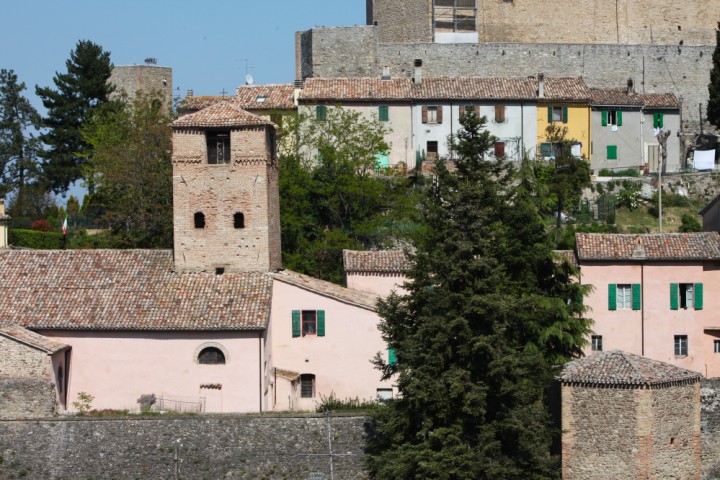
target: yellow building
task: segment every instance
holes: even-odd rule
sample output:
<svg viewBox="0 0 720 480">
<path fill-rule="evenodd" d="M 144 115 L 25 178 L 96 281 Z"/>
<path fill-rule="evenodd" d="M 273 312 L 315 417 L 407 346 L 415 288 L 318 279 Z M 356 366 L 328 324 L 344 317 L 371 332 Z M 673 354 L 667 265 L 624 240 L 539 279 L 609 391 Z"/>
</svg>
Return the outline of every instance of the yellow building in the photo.
<svg viewBox="0 0 720 480">
<path fill-rule="evenodd" d="M 591 160 L 591 123 L 590 92 L 581 77 L 560 78 L 544 78 L 540 76 L 538 87 L 537 120 L 537 154 L 539 158 L 553 156 L 552 140 L 547 137 L 546 128 L 553 123 L 558 126 L 567 128 L 566 139 L 571 139 L 577 142 L 572 153 L 589 161 Z"/>
</svg>

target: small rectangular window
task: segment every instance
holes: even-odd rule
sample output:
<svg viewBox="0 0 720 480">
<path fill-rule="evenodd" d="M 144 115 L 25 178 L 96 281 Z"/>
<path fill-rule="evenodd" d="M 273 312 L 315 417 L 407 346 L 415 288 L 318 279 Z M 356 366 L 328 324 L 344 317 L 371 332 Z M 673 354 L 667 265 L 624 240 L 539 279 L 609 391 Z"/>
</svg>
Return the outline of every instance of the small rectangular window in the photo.
<svg viewBox="0 0 720 480">
<path fill-rule="evenodd" d="M 495 142 L 494 145 L 494 155 L 496 158 L 500 158 L 505 156 L 505 143 L 503 142 Z"/>
<path fill-rule="evenodd" d="M 316 311 L 302 311 L 302 336 L 311 335 L 317 335 L 317 318 Z"/>
<path fill-rule="evenodd" d="M 503 123 L 506 121 L 505 114 L 505 105 L 496 105 L 495 108 L 495 122 L 498 123 Z"/>
<path fill-rule="evenodd" d="M 392 388 L 378 388 L 377 391 L 377 399 L 381 401 L 391 400 L 393 397 L 393 392 Z"/>
<path fill-rule="evenodd" d="M 430 160 L 433 160 L 438 158 L 438 142 L 436 141 L 428 141 L 427 143 L 426 158 Z"/>
<path fill-rule="evenodd" d="M 316 119 L 319 121 L 325 121 L 327 117 L 327 107 L 325 106 L 316 106 Z"/>
<path fill-rule="evenodd" d="M 593 335 L 592 338 L 592 351 L 603 351 L 602 340 L 602 336 L 600 335 Z"/>
<path fill-rule="evenodd" d="M 207 142 L 208 164 L 226 164 L 230 163 L 230 132 L 226 131 L 227 132 L 207 132 Z"/>
<path fill-rule="evenodd" d="M 439 123 L 438 120 L 438 109 L 441 107 L 435 106 L 431 106 L 427 107 L 427 123 Z"/>
<path fill-rule="evenodd" d="M 714 353 L 718 354 L 719 352 L 720 354 L 720 340 L 714 340 Z"/>
<path fill-rule="evenodd" d="M 301 398 L 315 398 L 315 375 L 309 374 L 303 374 L 300 376 Z"/>
<path fill-rule="evenodd" d="M 630 284 L 617 284 L 617 309 L 630 309 L 632 306 L 632 288 Z"/>
<path fill-rule="evenodd" d="M 562 112 L 563 114 L 563 108 L 561 107 L 554 107 L 556 106 L 552 107 L 552 122 L 561 122 L 563 121 L 563 117 Z"/>
<path fill-rule="evenodd" d="M 674 352 L 675 356 L 688 356 L 688 339 L 687 335 L 676 335 L 674 338 Z"/>
<path fill-rule="evenodd" d="M 690 283 L 680 283 L 679 286 L 680 304 L 680 308 L 684 309 L 693 308 L 694 304 L 694 284 Z"/>
<path fill-rule="evenodd" d="M 378 116 L 379 121 L 384 122 L 390 121 L 389 120 L 389 107 L 387 106 L 379 106 L 379 118 Z"/>
</svg>

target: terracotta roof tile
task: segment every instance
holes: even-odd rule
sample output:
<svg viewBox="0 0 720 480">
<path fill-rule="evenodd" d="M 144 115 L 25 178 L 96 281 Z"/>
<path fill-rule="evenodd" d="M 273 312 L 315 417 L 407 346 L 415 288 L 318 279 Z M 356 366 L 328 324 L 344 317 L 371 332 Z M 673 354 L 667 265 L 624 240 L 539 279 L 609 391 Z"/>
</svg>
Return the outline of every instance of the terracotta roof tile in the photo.
<svg viewBox="0 0 720 480">
<path fill-rule="evenodd" d="M 294 86 L 291 84 L 269 84 L 265 85 L 247 85 L 241 86 L 236 89 L 236 97 L 232 98 L 232 103 L 237 106 L 246 110 L 290 110 L 295 109 L 294 96 Z"/>
<path fill-rule="evenodd" d="M 570 362 L 565 365 L 558 379 L 567 384 L 582 384 L 612 386 L 658 386 L 699 380 L 703 377 L 698 373 L 655 360 L 617 350 L 594 354 L 588 357 Z"/>
<path fill-rule="evenodd" d="M 673 93 L 651 93 L 647 94 L 638 94 L 643 100 L 645 106 L 651 108 L 668 108 L 677 109 L 681 108 L 681 104 L 678 98 Z"/>
<path fill-rule="evenodd" d="M 250 113 L 236 106 L 229 102 L 219 102 L 197 112 L 183 116 L 171 123 L 173 127 L 233 127 L 263 125 L 274 125 L 269 120 Z"/>
<path fill-rule="evenodd" d="M 544 100 L 552 100 L 581 101 L 579 102 L 589 101 L 591 97 L 591 92 L 581 77 L 545 77 L 545 83 Z"/>
<path fill-rule="evenodd" d="M 48 354 L 53 354 L 71 347 L 67 345 L 31 331 L 18 325 L 7 325 L 5 326 L 0 326 L 0 335 L 2 335 L 43 351 Z"/>
<path fill-rule="evenodd" d="M 571 264 L 575 266 L 579 266 L 575 251 L 571 250 L 554 250 L 554 253 L 562 260 L 566 260 Z"/>
<path fill-rule="evenodd" d="M 411 265 L 405 253 L 401 250 L 360 251 L 347 250 L 343 250 L 343 259 L 345 272 L 368 272 L 391 273 L 402 273 L 408 271 Z"/>
<path fill-rule="evenodd" d="M 346 288 L 329 282 L 288 270 L 283 270 L 272 275 L 275 280 L 284 282 L 324 296 L 369 310 L 374 310 L 379 297 L 376 295 Z"/>
<path fill-rule="evenodd" d="M 644 106 L 644 101 L 640 96 L 634 93 L 629 94 L 626 88 L 608 89 L 590 88 L 591 96 L 591 104 L 595 106 Z"/>
<path fill-rule="evenodd" d="M 310 78 L 305 81 L 300 99 L 308 101 L 353 101 L 404 100 L 411 100 L 413 91 L 411 78 L 403 77 L 386 80 L 375 78 Z"/>
<path fill-rule="evenodd" d="M 576 233 L 576 250 L 580 262 L 591 260 L 613 260 L 618 261 L 643 260 L 688 261 L 720 260 L 720 235 L 715 232 L 706 232 L 702 233 L 674 233 L 637 235 L 633 234 L 602 234 Z"/>
<path fill-rule="evenodd" d="M 173 273 L 172 251 L 166 250 L 69 250 L 60 251 L 10 250 L 0 252 L 0 270 L 2 277 L 0 284 L 0 321 L 18 324 L 34 329 L 155 330 L 186 330 L 190 331 L 219 330 L 263 330 L 268 320 L 272 289 L 272 277 L 262 273 L 227 273 L 223 275 L 204 273 Z"/>
<path fill-rule="evenodd" d="M 182 102 L 178 106 L 178 111 L 184 114 L 192 113 L 203 109 L 218 103 L 228 101 L 233 99 L 233 97 L 223 96 L 190 96 L 184 98 Z"/>
<path fill-rule="evenodd" d="M 457 78 L 423 78 L 422 83 L 413 87 L 413 98 L 421 100 L 501 100 L 524 99 L 536 99 L 537 81 L 534 77 L 522 77 L 514 78 L 510 77 L 498 78 L 463 77 Z"/>
</svg>

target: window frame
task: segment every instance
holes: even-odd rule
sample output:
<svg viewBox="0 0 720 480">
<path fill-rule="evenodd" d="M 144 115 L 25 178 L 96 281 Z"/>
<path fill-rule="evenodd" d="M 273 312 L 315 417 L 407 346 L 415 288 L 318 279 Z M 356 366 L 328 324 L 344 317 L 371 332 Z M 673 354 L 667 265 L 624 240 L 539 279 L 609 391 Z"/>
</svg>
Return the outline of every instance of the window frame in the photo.
<svg viewBox="0 0 720 480">
<path fill-rule="evenodd" d="M 595 352 L 602 352 L 603 350 L 603 340 L 602 335 L 592 335 L 591 338 L 591 350 Z"/>
<path fill-rule="evenodd" d="M 495 157 L 498 158 L 504 157 L 506 156 L 505 152 L 506 142 L 502 141 L 495 141 L 493 147 L 493 152 Z"/>
<path fill-rule="evenodd" d="M 494 107 L 495 119 L 495 123 L 505 123 L 507 122 L 506 113 L 506 105 L 502 104 L 496 104 Z"/>
<path fill-rule="evenodd" d="M 694 283 L 678 283 L 678 292 L 679 308 L 686 310 L 690 309 L 694 309 L 695 301 Z"/>
<path fill-rule="evenodd" d="M 616 284 L 616 294 L 617 310 L 628 310 L 632 309 L 632 284 Z"/>
<path fill-rule="evenodd" d="M 225 354 L 219 347 L 215 346 L 206 346 L 200 350 L 200 351 L 197 355 L 197 363 L 200 365 L 209 365 L 213 366 L 220 365 L 227 365 L 227 360 Z"/>
<path fill-rule="evenodd" d="M 327 107 L 323 105 L 317 105 L 316 108 L 316 120 L 319 121 L 326 121 L 327 119 Z"/>
<path fill-rule="evenodd" d="M 232 150 L 231 139 L 231 130 L 211 130 L 206 132 L 206 142 L 207 164 L 210 165 L 227 165 L 231 163 L 231 154 Z M 221 162 L 218 156 L 219 145 L 222 145 L 222 160 Z M 215 150 L 213 151 L 211 148 L 214 139 Z"/>
<path fill-rule="evenodd" d="M 443 108 L 440 106 L 433 105 L 431 106 L 427 106 L 427 119 L 426 123 L 431 124 L 438 124 L 438 112 L 440 108 Z"/>
<path fill-rule="evenodd" d="M 438 33 L 473 33 L 478 31 L 477 27 L 478 9 L 476 0 L 470 0 L 474 6 L 470 6 L 458 5 L 464 0 L 433 0 L 432 5 L 432 22 L 433 32 Z M 472 11 L 471 15 L 460 13 Z M 452 28 L 445 26 L 447 24 L 451 24 Z M 444 20 L 448 18 L 451 20 Z"/>
<path fill-rule="evenodd" d="M 380 105 L 378 108 L 378 121 L 383 122 L 389 122 L 389 106 L 387 105 Z"/>
<path fill-rule="evenodd" d="M 298 380 L 300 389 L 300 398 L 315 398 L 316 394 L 316 376 L 313 374 L 301 374 Z"/>
<path fill-rule="evenodd" d="M 688 357 L 689 348 L 688 335 L 674 335 L 674 357 Z"/>
<path fill-rule="evenodd" d="M 714 353 L 716 354 L 720 354 L 720 339 L 715 339 L 713 340 L 714 348 Z"/>
<path fill-rule="evenodd" d="M 301 310 L 301 336 L 306 336 L 310 335 L 315 336 L 317 335 L 317 310 Z"/>
<path fill-rule="evenodd" d="M 426 144 L 426 158 L 429 159 L 435 160 L 435 159 L 439 158 L 439 142 L 437 141 L 427 141 Z M 435 152 L 431 152 L 430 149 L 431 144 L 433 144 Z"/>
</svg>

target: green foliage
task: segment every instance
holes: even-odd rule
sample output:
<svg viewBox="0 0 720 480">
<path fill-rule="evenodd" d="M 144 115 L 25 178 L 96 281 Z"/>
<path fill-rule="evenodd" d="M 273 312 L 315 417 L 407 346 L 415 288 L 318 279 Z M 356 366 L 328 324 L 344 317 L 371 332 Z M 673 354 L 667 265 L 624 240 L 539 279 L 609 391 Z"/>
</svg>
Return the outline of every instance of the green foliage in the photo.
<svg viewBox="0 0 720 480">
<path fill-rule="evenodd" d="M 280 189 L 283 265 L 288 268 L 337 283 L 343 282 L 342 249 L 386 248 L 412 235 L 416 221 L 417 192 L 408 179 L 390 169 L 376 174 L 376 154 L 389 151 L 383 137 L 388 131 L 383 123 L 365 118 L 355 111 L 335 107 L 326 109 L 324 120 L 319 120 L 313 115 L 300 114 L 285 117 L 280 135 Z"/>
<path fill-rule="evenodd" d="M 101 221 L 109 226 L 119 248 L 170 248 L 172 244 L 172 133 L 168 117 L 153 95 L 138 95 L 131 103 L 111 102 L 97 110 L 94 116 L 82 128 L 83 138 L 94 151 L 85 171 L 96 186 L 96 193 L 89 198 L 94 207 L 102 211 Z"/>
<path fill-rule="evenodd" d="M 679 232 L 702 232 L 703 228 L 701 224 L 697 218 L 691 214 L 685 212 L 681 217 L 681 225 L 679 228 Z"/>
<path fill-rule="evenodd" d="M 712 59 L 713 66 L 710 75 L 710 81 L 708 85 L 708 89 L 709 95 L 707 109 L 707 118 L 710 123 L 720 129 L 720 21 L 716 30 L 716 45 Z"/>
<path fill-rule="evenodd" d="M 613 170 L 605 168 L 599 171 L 598 175 L 602 177 L 639 177 L 641 172 L 637 169 L 633 169 Z"/>
<path fill-rule="evenodd" d="M 316 407 L 316 412 L 320 413 L 344 411 L 363 412 L 374 410 L 381 404 L 377 401 L 360 400 L 358 397 L 344 399 L 344 400 L 337 398 L 334 392 L 331 392 L 329 396 L 320 395 L 320 401 Z"/>
<path fill-rule="evenodd" d="M 555 244 L 555 248 L 561 250 L 574 250 L 575 246 L 575 233 L 619 233 L 619 228 L 615 225 L 607 223 L 589 223 L 591 224 L 568 225 L 561 229 L 560 233 L 558 235 L 552 234 L 551 239 Z"/>
<path fill-rule="evenodd" d="M 8 240 L 10 245 L 35 249 L 48 250 L 62 249 L 64 246 L 63 234 L 56 232 L 48 232 L 19 229 L 10 229 L 8 235 Z"/>
<path fill-rule="evenodd" d="M 9 192 L 16 190 L 16 203 L 18 211 L 25 211 L 24 202 L 26 186 L 35 180 L 38 172 L 37 155 L 39 144 L 34 134 L 39 129 L 40 117 L 36 110 L 22 94 L 26 87 L 23 82 L 18 83 L 17 75 L 11 70 L 1 69 L 0 74 L 0 198 L 4 198 Z"/>
<path fill-rule="evenodd" d="M 57 73 L 53 79 L 56 89 L 36 86 L 36 93 L 41 99 L 47 111 L 47 116 L 43 120 L 44 125 L 48 130 L 39 137 L 48 148 L 41 155 L 44 160 L 42 167 L 46 182 L 56 192 L 66 192 L 71 184 L 82 177 L 84 168 L 91 150 L 81 134 L 81 128 L 94 114 L 97 109 L 108 101 L 109 94 L 113 91 L 113 86 L 107 82 L 111 74 L 113 66 L 110 60 L 110 54 L 100 46 L 88 40 L 80 40 L 66 62 L 67 73 Z M 92 181 L 89 185 L 92 193 Z"/>
<path fill-rule="evenodd" d="M 391 365 L 378 356 L 375 361 L 386 379 L 392 377 L 399 390 L 399 397 L 374 413 L 375 428 L 368 442 L 368 469 L 374 479 L 559 479 L 559 458 L 551 454 L 551 444 L 561 433 L 553 428 L 545 393 L 562 363 L 580 354 L 590 327 L 580 300 L 589 288 L 573 282 L 578 271 L 567 262 L 557 262 L 537 208 L 539 198 L 526 188 L 514 186 L 515 174 L 510 163 L 484 158 L 493 138 L 484 129 L 485 120 L 468 113 L 461 120 L 463 128 L 453 139 L 453 148 L 458 154 L 457 171 L 450 174 L 441 161 L 436 164 L 437 181 L 422 203 L 423 223 L 431 225 L 417 241 L 406 296 L 393 295 L 379 305 L 383 338 L 396 353 L 397 363 Z"/>
<path fill-rule="evenodd" d="M 90 394 L 86 392 L 82 391 L 77 393 L 77 400 L 72 403 L 73 407 L 81 414 L 87 413 L 91 410 L 94 397 Z"/>
<path fill-rule="evenodd" d="M 621 189 L 617 196 L 617 206 L 620 207 L 625 206 L 631 211 L 638 207 L 638 200 L 640 197 L 640 187 L 637 185 L 633 185 L 629 188 L 625 188 Z"/>
</svg>

